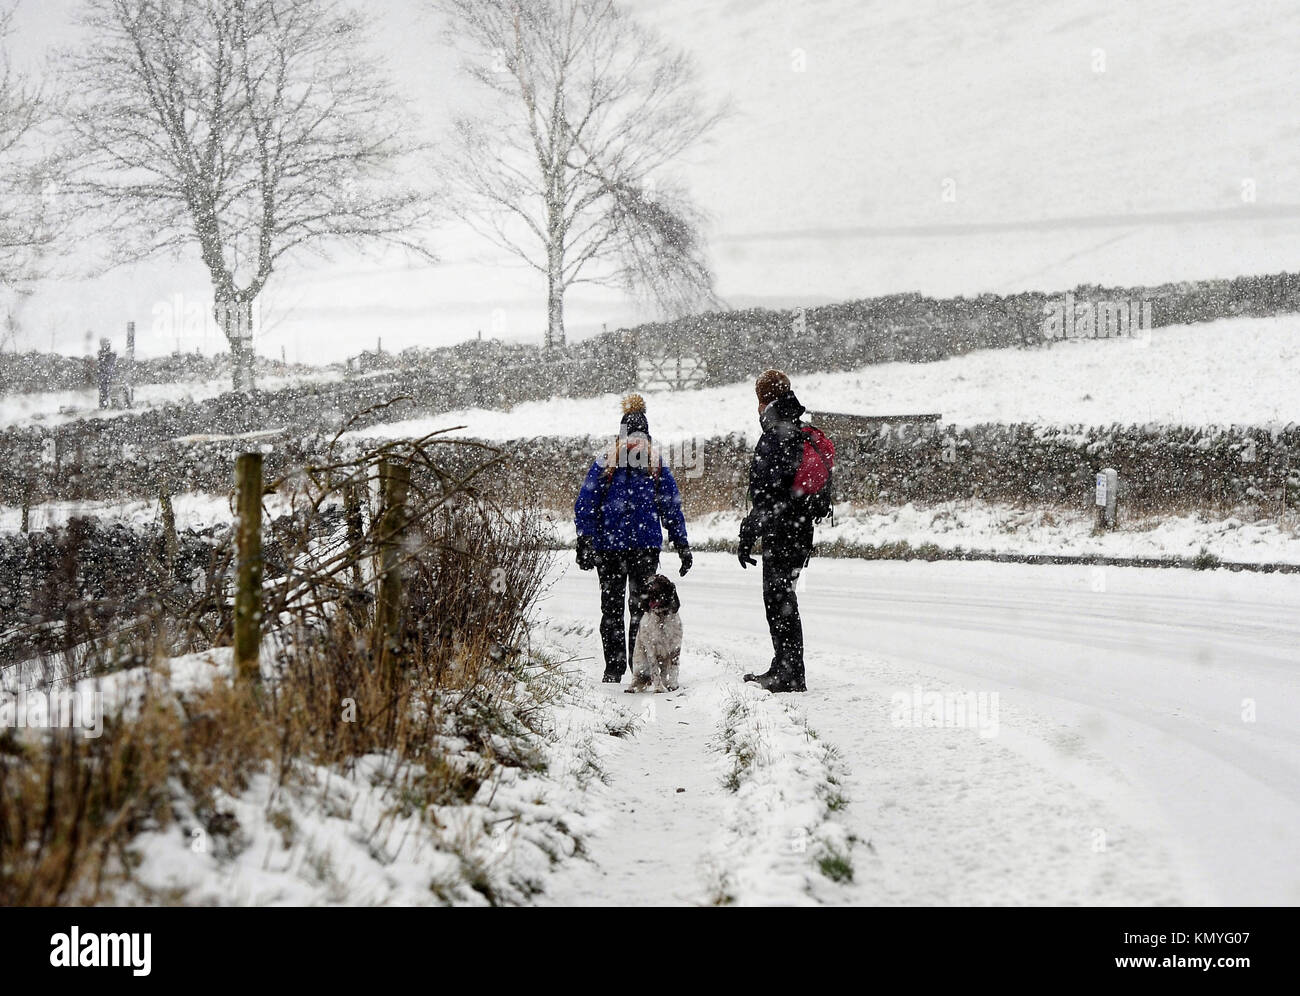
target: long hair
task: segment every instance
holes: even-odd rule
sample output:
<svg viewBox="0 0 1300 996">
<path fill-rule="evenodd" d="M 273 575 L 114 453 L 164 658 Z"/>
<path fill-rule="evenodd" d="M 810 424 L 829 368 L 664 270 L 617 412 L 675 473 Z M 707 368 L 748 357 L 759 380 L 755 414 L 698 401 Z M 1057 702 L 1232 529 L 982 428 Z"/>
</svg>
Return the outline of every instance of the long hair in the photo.
<svg viewBox="0 0 1300 996">
<path fill-rule="evenodd" d="M 648 434 L 638 432 L 628 433 L 621 431 L 603 452 L 600 459 L 606 474 L 610 476 L 620 467 L 643 471 L 658 476 L 663 465 L 662 454 Z"/>
</svg>

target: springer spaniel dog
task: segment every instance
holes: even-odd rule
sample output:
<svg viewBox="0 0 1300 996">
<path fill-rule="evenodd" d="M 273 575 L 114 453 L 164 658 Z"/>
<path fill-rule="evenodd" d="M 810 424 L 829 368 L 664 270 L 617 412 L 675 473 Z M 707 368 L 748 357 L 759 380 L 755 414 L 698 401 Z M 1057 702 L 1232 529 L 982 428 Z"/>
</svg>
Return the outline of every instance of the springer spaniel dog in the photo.
<svg viewBox="0 0 1300 996">
<path fill-rule="evenodd" d="M 682 636 L 682 628 L 678 613 L 680 604 L 675 585 L 660 573 L 651 579 L 647 588 L 647 610 L 641 620 L 633 655 L 631 686 L 625 690 L 629 693 L 650 691 L 669 692 L 677 689 Z"/>
</svg>

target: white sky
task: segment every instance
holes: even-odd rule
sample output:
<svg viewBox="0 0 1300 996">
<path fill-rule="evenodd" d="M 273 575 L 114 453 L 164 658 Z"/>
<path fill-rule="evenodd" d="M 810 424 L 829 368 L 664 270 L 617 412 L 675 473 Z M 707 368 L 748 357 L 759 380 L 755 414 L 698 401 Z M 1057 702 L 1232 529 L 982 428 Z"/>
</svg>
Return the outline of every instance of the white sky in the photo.
<svg viewBox="0 0 1300 996">
<path fill-rule="evenodd" d="M 1290 3 L 1145 0 L 1141 3 L 1014 0 L 957 4 L 925 0 L 639 0 L 631 5 L 642 18 L 694 55 L 709 93 L 732 100 L 737 111 L 678 173 L 711 217 L 710 241 L 720 292 L 732 305 L 815 303 L 906 289 L 941 294 L 1064 288 L 1080 282 L 1135 283 L 1294 269 L 1300 256 L 1300 129 L 1294 108 L 1300 77 L 1300 13 Z M 467 231 L 449 227 L 436 233 L 439 266 L 341 258 L 284 269 L 267 294 L 262 352 L 310 362 L 337 359 L 383 338 L 385 348 L 459 341 L 478 332 L 538 341 L 544 321 L 543 282 Z M 206 281 L 194 257 L 44 287 L 23 307 L 21 346 L 83 352 L 88 334 L 116 333 L 135 319 L 144 354 L 171 349 L 167 318 L 180 306 L 205 300 Z M 419 0 L 368 3 L 387 63 L 436 142 L 454 104 L 466 100 L 455 59 Z M 78 41 L 67 25 L 76 0 L 25 0 L 18 13 L 20 58 L 35 61 L 48 45 Z M 567 304 L 571 336 L 651 318 L 612 292 L 574 290 Z M 220 348 L 221 342 L 189 335 L 181 345 Z M 1243 200 L 1244 182 L 1253 181 L 1254 203 Z"/>
</svg>

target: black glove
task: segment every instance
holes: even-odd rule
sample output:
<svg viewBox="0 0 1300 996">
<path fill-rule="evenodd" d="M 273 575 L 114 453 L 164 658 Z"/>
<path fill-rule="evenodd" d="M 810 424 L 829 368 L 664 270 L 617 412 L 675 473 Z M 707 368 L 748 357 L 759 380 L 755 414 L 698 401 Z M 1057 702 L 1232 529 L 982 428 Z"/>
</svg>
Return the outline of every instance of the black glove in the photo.
<svg viewBox="0 0 1300 996">
<path fill-rule="evenodd" d="M 752 548 L 752 542 L 748 543 L 742 541 L 738 547 L 738 557 L 741 567 L 744 568 L 757 565 L 757 561 L 751 556 Z"/>
<path fill-rule="evenodd" d="M 596 565 L 597 557 L 593 546 L 592 537 L 580 534 L 577 539 L 577 563 L 580 569 L 586 571 L 593 569 Z"/>
<path fill-rule="evenodd" d="M 755 566 L 757 562 L 751 555 L 755 540 L 754 529 L 751 519 L 748 515 L 741 524 L 737 554 L 741 567 Z"/>
<path fill-rule="evenodd" d="M 677 549 L 681 564 L 679 574 L 681 576 L 685 576 L 691 568 L 693 564 L 693 554 L 688 546 L 682 546 Z"/>
</svg>

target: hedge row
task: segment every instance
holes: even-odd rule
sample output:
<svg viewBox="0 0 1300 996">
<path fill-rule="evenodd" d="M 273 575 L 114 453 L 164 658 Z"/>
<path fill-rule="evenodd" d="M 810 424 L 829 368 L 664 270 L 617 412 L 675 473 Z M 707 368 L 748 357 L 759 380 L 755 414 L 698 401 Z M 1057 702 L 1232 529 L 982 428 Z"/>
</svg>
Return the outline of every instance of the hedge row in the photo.
<svg viewBox="0 0 1300 996">
<path fill-rule="evenodd" d="M 709 384 L 726 383 L 753 376 L 772 366 L 799 373 L 854 369 L 865 365 L 895 361 L 927 362 L 986 348 L 1035 347 L 1048 342 L 1044 327 L 1048 305 L 1065 301 L 1065 293 L 1024 292 L 1015 294 L 937 299 L 911 292 L 805 309 L 754 309 L 708 313 L 660 323 L 653 323 L 590 340 L 591 348 L 623 340 L 633 351 L 699 354 L 707 360 Z M 1151 327 L 1204 322 L 1239 316 L 1263 317 L 1300 311 L 1300 274 L 1281 273 L 1133 288 L 1081 285 L 1071 291 L 1076 305 L 1150 301 Z"/>
<path fill-rule="evenodd" d="M 971 427 L 897 426 L 872 434 L 837 439 L 837 488 L 844 500 L 899 504 L 976 498 L 1067 505 L 1090 499 L 1095 472 L 1109 466 L 1119 471 L 1124 506 L 1140 514 L 1195 508 L 1210 510 L 1251 507 L 1267 512 L 1285 501 L 1289 507 L 1300 500 L 1300 428 L 1204 427 L 1133 425 L 1055 427 L 989 424 Z M 91 501 L 155 497 L 164 481 L 171 491 L 225 492 L 229 487 L 235 454 L 258 447 L 266 454 L 266 472 L 271 479 L 326 457 L 332 433 L 286 428 L 247 438 L 200 437 L 184 442 L 159 432 L 152 442 L 123 418 L 64 426 L 51 452 L 51 431 L 12 430 L 2 435 L 7 459 L 0 463 L 0 502 L 11 506 L 52 500 Z M 506 503 L 531 503 L 541 494 L 552 508 L 567 505 L 592 456 L 608 440 L 542 437 L 505 444 L 508 459 L 489 485 Z M 670 451 L 688 509 L 694 513 L 734 507 L 742 500 L 751 446 L 738 435 L 692 442 L 698 472 L 692 472 L 682 454 Z M 148 416 L 169 425 L 166 409 Z"/>
<path fill-rule="evenodd" d="M 466 405 L 498 406 L 558 395 L 580 396 L 623 390 L 636 383 L 638 356 L 667 352 L 702 356 L 707 364 L 707 384 L 725 383 L 753 375 L 770 365 L 800 373 L 848 369 L 889 361 L 927 362 L 983 348 L 1029 347 L 1044 343 L 1044 308 L 1065 293 L 1022 292 L 1017 294 L 943 298 L 904 293 L 804 309 L 751 309 L 713 312 L 601 334 L 560 348 L 543 351 L 539 345 L 477 340 L 434 349 L 413 348 L 397 353 L 363 353 L 349 361 L 350 369 L 399 383 L 411 378 L 422 395 L 441 402 L 445 393 L 457 394 Z M 1071 292 L 1078 302 L 1152 301 L 1152 325 L 1196 323 L 1243 315 L 1262 316 L 1300 312 L 1300 274 L 1281 273 L 1133 288 L 1080 285 Z M 94 358 L 31 353 L 0 355 L 0 393 L 87 388 L 97 383 Z M 230 377 L 230 356 L 206 357 L 186 355 L 139 359 L 134 377 L 137 383 L 167 383 L 179 380 L 224 380 Z M 260 376 L 302 370 L 259 357 Z"/>
<path fill-rule="evenodd" d="M 1284 500 L 1288 509 L 1300 504 L 1300 425 L 1274 431 L 1246 427 L 1196 428 L 1140 425 L 1060 428 L 1025 425 L 981 425 L 963 429 L 902 426 L 871 435 L 837 439 L 836 488 L 840 501 L 895 504 L 940 502 L 975 498 L 1067 507 L 1092 505 L 1096 472 L 1112 466 L 1119 474 L 1123 514 L 1141 516 L 1196 509 L 1217 513 L 1249 509 L 1275 515 Z M 534 501 L 553 508 L 567 508 L 601 440 L 534 439 L 510 444 L 511 462 L 493 483 L 509 501 Z M 698 442 L 700 473 L 679 464 L 674 471 L 689 516 L 744 507 L 751 445 L 737 435 Z"/>
<path fill-rule="evenodd" d="M 773 365 L 797 373 L 843 370 L 892 361 L 927 362 L 986 348 L 1035 347 L 1048 342 L 1044 329 L 1047 305 L 1064 301 L 1066 293 L 1031 292 L 1006 295 L 985 294 L 974 297 L 932 298 L 916 293 L 904 293 L 804 309 L 749 309 L 712 312 L 609 332 L 545 352 L 540 346 L 477 341 L 436 349 L 412 348 L 396 354 L 365 353 L 354 359 L 358 369 L 398 372 L 435 369 L 471 385 L 488 406 L 561 395 L 580 396 L 623 390 L 636 384 L 638 357 L 661 354 L 701 357 L 706 363 L 705 385 L 729 383 L 752 376 Z M 1195 323 L 1245 315 L 1261 317 L 1300 311 L 1300 274 L 1283 273 L 1145 287 L 1078 286 L 1069 292 L 1079 308 L 1088 303 L 1150 301 L 1151 326 Z"/>
</svg>

